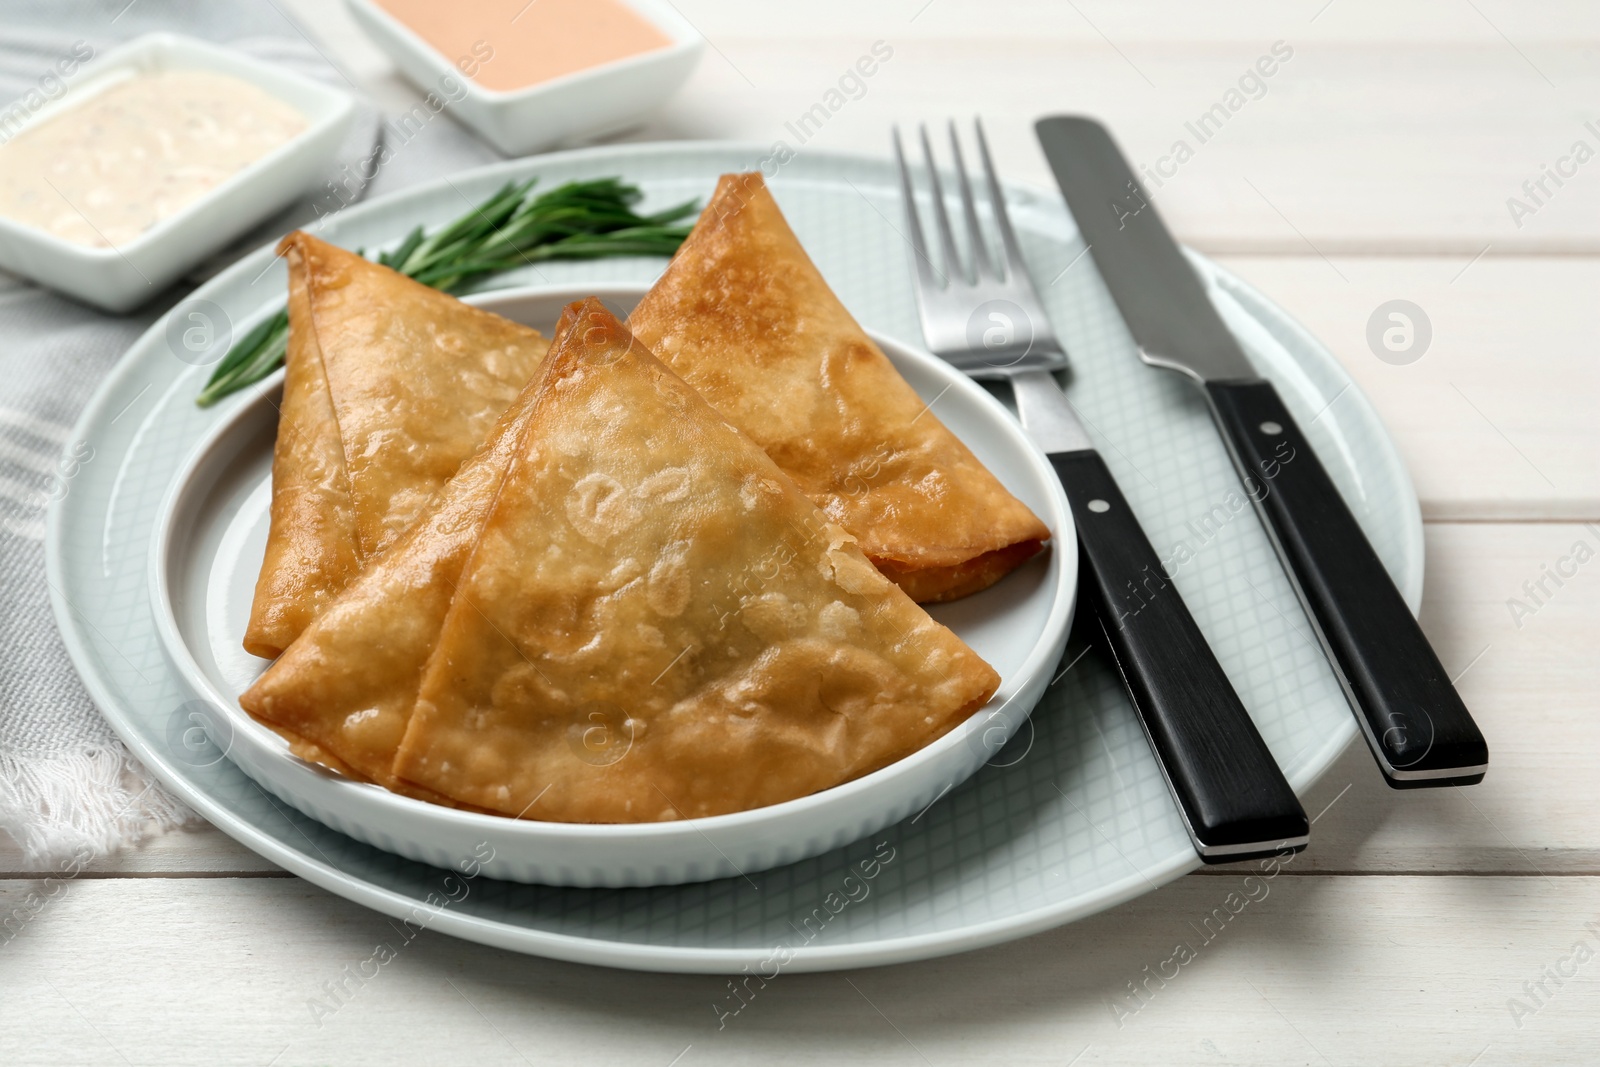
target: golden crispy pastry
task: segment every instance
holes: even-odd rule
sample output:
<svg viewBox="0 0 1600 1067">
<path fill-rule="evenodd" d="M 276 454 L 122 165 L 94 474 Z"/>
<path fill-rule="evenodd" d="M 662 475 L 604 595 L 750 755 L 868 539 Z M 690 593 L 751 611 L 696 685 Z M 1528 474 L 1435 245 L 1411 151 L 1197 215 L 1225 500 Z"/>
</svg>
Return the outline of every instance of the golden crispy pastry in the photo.
<svg viewBox="0 0 1600 1067">
<path fill-rule="evenodd" d="M 629 318 L 631 332 L 767 453 L 831 519 L 853 534 L 868 557 L 919 602 L 954 599 L 987 587 L 1036 553 L 1050 532 L 936 417 L 834 295 L 789 228 L 759 173 L 724 175 L 696 227 L 667 270 Z"/>
<path fill-rule="evenodd" d="M 305 273 L 290 263 L 288 309 L 291 326 L 274 456 L 269 540 L 256 587 L 243 647 L 251 654 L 268 658 L 277 656 L 359 569 L 355 516 L 343 448 L 311 319 Z"/>
<path fill-rule="evenodd" d="M 244 647 L 254 655 L 271 657 L 282 651 L 364 563 L 411 525 L 440 487 L 482 443 L 491 426 L 527 382 L 548 346 L 539 332 L 481 310 L 299 231 L 279 246 L 289 265 L 291 299 L 285 394 L 274 461 L 274 494 L 268 550 L 258 584 Z"/>
<path fill-rule="evenodd" d="M 366 782 L 371 780 L 327 750 L 293 731 L 264 720 L 259 720 L 287 741 L 292 754 L 305 761 L 318 764 L 356 781 Z"/>
<path fill-rule="evenodd" d="M 462 570 L 517 449 L 531 412 L 538 381 L 530 381 L 493 429 L 486 444 L 439 491 L 427 512 L 367 567 L 303 632 L 239 700 L 243 709 L 288 739 L 295 754 L 361 780 L 374 781 L 396 791 L 440 800 L 395 778 L 390 768 L 415 703 L 423 668 L 437 639 Z"/>
<path fill-rule="evenodd" d="M 996 672 L 875 569 L 844 530 L 826 518 L 772 460 L 638 343 L 596 300 L 582 304 L 579 321 L 556 338 L 522 444 L 463 573 L 393 768 L 398 776 L 458 801 L 515 816 L 574 822 L 656 821 L 728 813 L 796 798 L 858 777 L 928 744 L 983 705 L 999 685 Z"/>
</svg>

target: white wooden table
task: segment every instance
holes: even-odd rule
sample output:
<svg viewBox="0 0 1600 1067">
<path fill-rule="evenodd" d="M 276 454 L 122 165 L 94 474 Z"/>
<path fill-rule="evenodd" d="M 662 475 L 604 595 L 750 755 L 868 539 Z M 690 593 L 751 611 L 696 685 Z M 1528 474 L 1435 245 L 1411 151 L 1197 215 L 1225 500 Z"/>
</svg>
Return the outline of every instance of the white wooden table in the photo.
<svg viewBox="0 0 1600 1067">
<path fill-rule="evenodd" d="M 1600 1061 L 1600 725 L 1600 563 L 1587 562 L 1535 600 L 1526 591 L 1581 542 L 1600 552 L 1600 160 L 1562 164 L 1579 140 L 1600 151 L 1600 9 L 1589 0 L 1553 0 L 1532 11 L 1504 0 L 1252 0 L 1232 4 L 931 0 L 818 0 L 786 5 L 684 0 L 678 5 L 713 44 L 694 80 L 637 138 L 779 138 L 878 39 L 894 51 L 865 94 L 831 116 L 810 146 L 882 154 L 889 122 L 983 113 L 1004 174 L 1048 186 L 1030 122 L 1045 111 L 1086 110 L 1109 120 L 1136 161 L 1173 172 L 1154 193 L 1177 233 L 1281 301 L 1336 352 L 1388 421 L 1415 478 L 1428 524 L 1424 625 L 1491 741 L 1489 779 L 1473 790 L 1390 792 L 1363 750 L 1350 750 L 1307 799 L 1317 839 L 1259 903 L 1142 1004 L 1127 995 L 1240 881 L 1243 871 L 1213 867 L 1107 914 L 1027 940 L 944 960 L 853 973 L 792 976 L 724 1033 L 709 1008 L 723 980 L 621 973 L 529 958 L 426 933 L 349 1008 L 318 1026 L 306 1002 L 390 933 L 383 918 L 277 870 L 214 830 L 172 834 L 61 885 L 39 917 L 0 951 L 0 1063 L 398 1064 L 875 1062 L 879 1063 L 1556 1064 Z M 320 43 L 390 103 L 413 98 L 331 0 L 294 0 Z M 1369 315 L 1396 297 L 1417 303 L 1432 324 L 1431 347 L 1407 366 L 1381 361 L 1366 341 Z M 1293 55 L 1203 145 L 1186 129 L 1279 40 Z M 0 847 L 0 912 L 44 884 Z M 1577 172 L 1531 197 L 1547 165 Z M 1181 166 L 1159 162 L 1181 138 L 1196 150 Z"/>
</svg>

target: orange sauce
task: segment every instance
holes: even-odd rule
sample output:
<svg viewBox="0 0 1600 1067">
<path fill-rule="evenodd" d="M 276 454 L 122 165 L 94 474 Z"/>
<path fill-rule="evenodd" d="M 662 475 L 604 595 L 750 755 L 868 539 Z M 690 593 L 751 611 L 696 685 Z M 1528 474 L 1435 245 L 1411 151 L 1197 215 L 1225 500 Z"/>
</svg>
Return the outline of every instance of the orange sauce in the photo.
<svg viewBox="0 0 1600 1067">
<path fill-rule="evenodd" d="M 596 66 L 672 45 L 672 38 L 621 0 L 374 0 L 485 89 L 511 92 Z"/>
</svg>

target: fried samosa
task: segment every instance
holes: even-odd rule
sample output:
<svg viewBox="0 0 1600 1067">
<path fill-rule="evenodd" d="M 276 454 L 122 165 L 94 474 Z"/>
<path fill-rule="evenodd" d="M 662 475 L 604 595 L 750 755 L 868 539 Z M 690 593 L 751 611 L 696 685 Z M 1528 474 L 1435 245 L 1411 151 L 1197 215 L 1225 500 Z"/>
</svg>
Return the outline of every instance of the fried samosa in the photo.
<svg viewBox="0 0 1600 1067">
<path fill-rule="evenodd" d="M 840 303 L 791 231 L 759 173 L 723 176 L 691 235 L 628 321 L 634 335 L 705 397 L 716 410 L 755 440 L 826 514 L 855 537 L 868 558 L 918 602 L 948 601 L 986 588 L 1037 553 L 1050 532 L 938 419 Z"/>
<path fill-rule="evenodd" d="M 529 380 L 549 345 L 538 332 L 482 310 L 298 231 L 279 246 L 290 267 L 289 334 L 284 393 L 274 460 L 271 529 L 243 646 L 253 655 L 277 656 L 368 561 L 409 527 L 444 483 L 483 442 L 491 426 Z"/>
<path fill-rule="evenodd" d="M 277 656 L 359 569 L 355 514 L 343 449 L 321 358 L 308 325 L 310 318 L 305 272 L 290 268 L 288 309 L 291 325 L 273 460 L 269 536 L 243 643 L 246 652 L 267 658 Z"/>
<path fill-rule="evenodd" d="M 844 529 L 829 520 L 771 460 L 591 299 L 552 348 L 521 446 L 461 576 L 395 762 L 395 775 L 459 802 L 515 816 L 570 822 L 641 822 L 714 815 L 790 800 L 864 775 L 930 743 L 984 704 L 1000 682 L 994 670 L 874 568 Z"/>
<path fill-rule="evenodd" d="M 438 637 L 462 570 L 526 429 L 539 381 L 533 378 L 496 424 L 484 446 L 440 489 L 427 512 L 383 552 L 324 609 L 239 700 L 245 711 L 289 739 L 295 754 L 355 778 L 374 781 L 396 791 L 440 799 L 394 778 L 390 768 L 417 697 L 422 671 Z"/>
</svg>

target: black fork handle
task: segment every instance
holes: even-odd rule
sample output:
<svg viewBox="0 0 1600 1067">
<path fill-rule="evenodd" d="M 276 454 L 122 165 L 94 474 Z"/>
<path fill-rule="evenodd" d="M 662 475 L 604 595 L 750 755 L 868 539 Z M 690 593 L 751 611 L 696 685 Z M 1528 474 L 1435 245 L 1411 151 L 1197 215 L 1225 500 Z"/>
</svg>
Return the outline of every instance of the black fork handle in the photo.
<svg viewBox="0 0 1600 1067">
<path fill-rule="evenodd" d="M 1080 548 L 1080 589 L 1099 616 L 1105 640 L 1201 858 L 1210 864 L 1303 849 L 1310 833 L 1307 817 L 1177 590 L 1163 571 L 1158 557 L 1100 455 L 1091 449 L 1049 455 L 1071 504 Z"/>
</svg>

